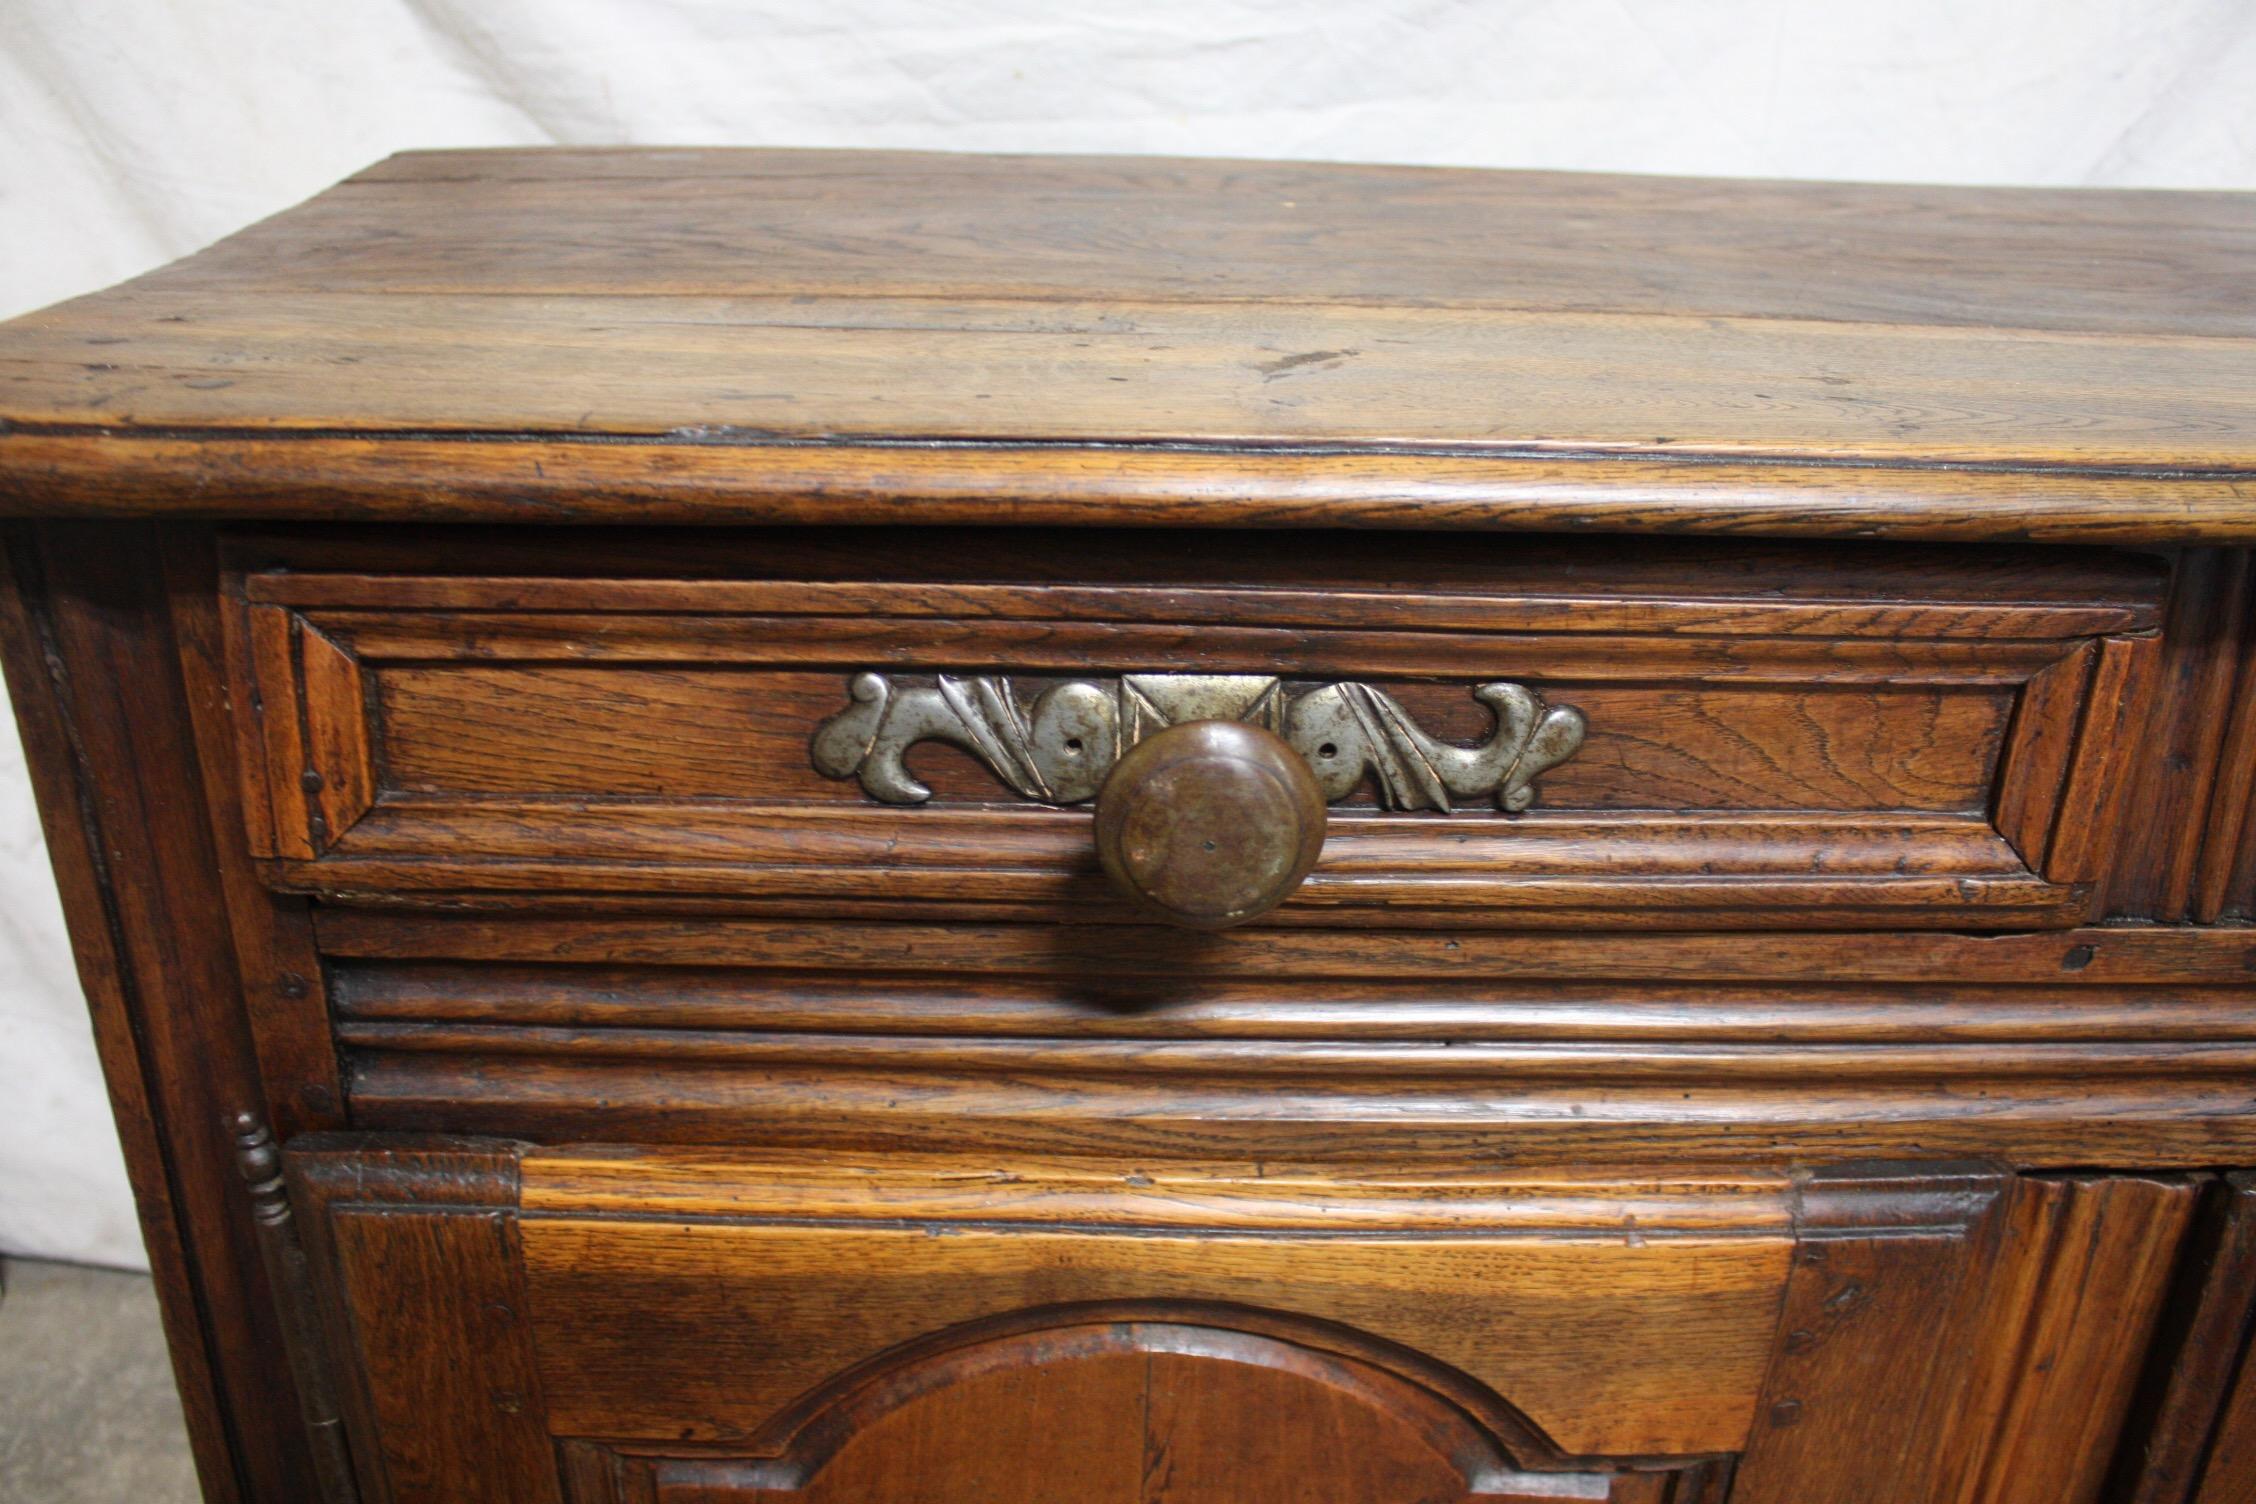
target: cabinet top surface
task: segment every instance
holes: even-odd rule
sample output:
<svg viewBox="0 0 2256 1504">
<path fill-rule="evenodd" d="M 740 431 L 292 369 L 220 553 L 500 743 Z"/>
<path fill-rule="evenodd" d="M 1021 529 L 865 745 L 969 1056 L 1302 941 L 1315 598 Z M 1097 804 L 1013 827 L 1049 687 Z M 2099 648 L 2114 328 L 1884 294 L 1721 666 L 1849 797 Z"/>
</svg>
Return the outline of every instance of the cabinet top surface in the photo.
<svg viewBox="0 0 2256 1504">
<path fill-rule="evenodd" d="M 858 520 L 852 496 L 918 501 L 983 454 L 1029 496 L 1081 492 L 1091 521 L 1143 521 L 1127 498 L 1166 499 L 1184 521 L 1627 526 L 2131 539 L 2256 537 L 2256 195 L 1813 184 L 1225 161 L 820 151 L 559 149 L 406 154 L 150 276 L 0 326 L 0 482 L 10 511 L 213 511 L 212 469 L 224 463 L 252 511 L 283 512 L 286 489 L 302 515 L 506 515 L 492 439 L 515 440 L 550 457 L 513 495 L 606 492 L 626 521 L 751 514 L 746 497 L 794 490 L 809 520 Z M 1417 490 L 1384 519 L 1346 511 L 1391 475 Z M 444 499 L 476 489 L 434 471 L 488 471 L 478 504 Z"/>
</svg>

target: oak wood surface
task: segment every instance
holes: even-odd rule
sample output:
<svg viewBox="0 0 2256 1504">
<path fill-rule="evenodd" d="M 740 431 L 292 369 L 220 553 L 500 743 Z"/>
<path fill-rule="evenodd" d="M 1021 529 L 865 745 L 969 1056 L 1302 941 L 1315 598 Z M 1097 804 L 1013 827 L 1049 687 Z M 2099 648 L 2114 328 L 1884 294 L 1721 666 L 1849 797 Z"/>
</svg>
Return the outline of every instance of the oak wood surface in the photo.
<svg viewBox="0 0 2256 1504">
<path fill-rule="evenodd" d="M 245 1193 L 234 1169 L 233 1121 L 245 1112 L 314 1127 L 343 1108 L 333 1072 L 280 1083 L 270 1102 L 256 1062 L 255 1026 L 241 1008 L 244 968 L 229 940 L 227 892 L 252 893 L 239 839 L 215 843 L 203 809 L 203 780 L 172 628 L 160 536 L 153 527 L 10 529 L 0 591 L 0 641 L 49 852 L 70 920 L 71 940 L 149 1254 L 199 1478 L 211 1501 L 297 1500 L 314 1496 L 308 1452 Z"/>
<path fill-rule="evenodd" d="M 2119 1390 L 2136 1364 L 2115 1326 L 2071 1319 L 2077 1301 L 2105 1297 L 2043 1272 L 2091 1247 L 2143 1251 L 2129 1294 L 2166 1269 L 2173 1234 L 2103 1180 L 2059 1183 L 2093 1213 L 2075 1238 L 2005 1236 L 2004 1208 L 2059 1198 L 1980 1165 L 1873 1165 L 1787 1178 L 1681 1167 L 1657 1179 L 1320 1164 L 1123 1167 L 1118 1160 L 670 1152 L 333 1136 L 306 1139 L 289 1158 L 317 1232 L 340 1348 L 366 1392 L 356 1434 L 365 1476 L 388 1481 L 395 1504 L 445 1498 L 626 1501 L 1119 1498 L 1146 1501 L 1591 1498 L 1630 1504 L 1718 1504 L 1719 1500 L 1954 1501 L 1946 1433 L 2027 1435 L 2030 1422 L 1989 1379 L 2033 1352 L 1984 1345 L 1997 1284 L 2032 1295 L 2008 1314 L 2052 1322 L 2084 1378 L 2057 1391 Z M 1341 1283 L 1330 1279 L 1390 1234 L 1400 1259 Z M 1174 1241 L 1203 1231 L 1209 1260 L 1175 1267 Z M 560 1440 L 558 1472 L 521 1450 L 543 1431 Z M 431 1470 L 474 1453 L 488 1460 L 475 1479 Z M 793 1250 L 828 1242 L 827 1276 Z M 1641 1450 L 1576 1455 L 1574 1441 Z M 371 1304 L 395 1289 L 392 1321 Z"/>
<path fill-rule="evenodd" d="M 2245 541 L 2256 529 L 2248 479 L 2256 452 L 2256 335 L 2237 296 L 2256 262 L 2248 196 L 1818 186 L 1276 164 L 739 151 L 608 155 L 507 152 L 400 158 L 174 268 L 10 325 L 0 339 L 0 494 L 13 509 L 400 517 L 558 515 L 625 520 L 1308 522 L 1404 526 L 1545 526 Z"/>
<path fill-rule="evenodd" d="M 363 1504 L 1021 1499 L 1611 1498 L 1622 1504 L 2239 1504 L 2256 1476 L 2242 1165 L 2256 1163 L 2256 302 L 2256 198 L 1686 182 L 1380 168 L 822 153 L 545 152 L 407 156 L 150 279 L 0 328 L 0 460 L 4 649 L 210 1498 L 276 1504 L 315 1497 L 301 1409 L 333 1462 L 338 1409 Z M 807 737 L 865 668 L 1057 680 L 1162 670 L 1368 681 L 1448 742 L 1488 733 L 1473 681 L 1519 678 L 1590 721 L 1526 814 L 1394 812 L 1366 787 L 1331 808 L 1325 858 L 1290 903 L 1226 937 L 1158 930 L 1102 896 L 1086 811 L 1029 807 L 952 748 L 914 754 L 932 803 L 889 807 L 812 769 Z M 291 1200 L 237 1183 L 232 1137 L 292 1139 Z"/>
<path fill-rule="evenodd" d="M 2182 1259 L 2170 1307 L 2148 1357 L 2145 1376 L 2113 1474 L 2109 1496 L 2126 1504 L 2242 1504 L 2256 1497 L 2256 1303 L 2256 1176 L 2236 1173 L 2208 1184 L 2198 1224 Z"/>
<path fill-rule="evenodd" d="M 665 1504 L 952 1504 L 1084 1500 L 1100 1504 L 1361 1504 L 1374 1499 L 1414 1499 L 1441 1504 L 1540 1504 L 1565 1497 L 1633 1504 L 1698 1504 L 1724 1469 L 1702 1462 L 1665 1470 L 1612 1473 L 1522 1473 L 1460 1414 L 1373 1365 L 1255 1335 L 1160 1321 L 1115 1322 L 1042 1330 L 892 1372 L 843 1398 L 801 1433 L 790 1455 L 774 1461 L 650 1454 L 587 1443 L 566 1444 L 590 1481 L 567 1493 L 569 1504 L 607 1504 L 648 1495 Z"/>
<path fill-rule="evenodd" d="M 2209 1459 L 2197 1504 L 2245 1504 L 2256 1492 L 2256 1372 L 2244 1362 L 2234 1381 L 2220 1420 L 2218 1437 Z"/>
<path fill-rule="evenodd" d="M 2227 1164 L 2250 1154 L 2248 1058 L 2256 1043 L 2245 932 L 2158 927 L 2090 928 L 2053 935 L 1851 935 L 1563 934 L 1360 929 L 1353 938 L 1253 927 L 1218 941 L 1152 927 L 566 915 L 511 910 L 454 916 L 340 908 L 320 916 L 355 1116 L 396 1128 L 466 1127 L 527 1137 L 912 1145 L 971 1141 L 1025 1150 L 1195 1154 L 1227 1144 L 1258 1154 L 1371 1149 L 1415 1157 L 1494 1153 L 1522 1166 L 1716 1153 L 1771 1164 L 1908 1153 L 1994 1154 L 2033 1166 Z"/>
<path fill-rule="evenodd" d="M 353 1384 L 346 1417 L 363 1501 L 401 1504 L 548 1504 L 559 1496 L 554 1450 L 547 1434 L 518 1245 L 515 1154 L 505 1146 L 430 1138 L 341 1156 L 293 1152 L 286 1158 L 293 1196 L 303 1208 L 307 1245 L 317 1267 L 332 1361 Z"/>
<path fill-rule="evenodd" d="M 1611 303 L 1716 314 L 2199 334 L 2256 333 L 2256 316 L 2213 278 L 2211 256 L 2244 257 L 2250 210 L 2244 195 L 1894 187 L 1255 162 L 800 151 L 597 150 L 405 153 L 373 167 L 308 216 L 332 215 L 325 253 L 293 275 L 325 288 L 349 266 L 383 284 L 560 291 L 619 278 L 627 287 L 743 293 L 796 291 L 811 274 L 850 295 L 892 289 L 906 276 L 925 294 L 959 296 L 980 285 L 1030 292 L 1121 291 L 1166 298 L 1397 300 L 1424 293 L 1431 302 L 1571 311 L 1588 306 L 1594 282 Z M 489 226 L 515 223 L 532 205 L 496 187 L 546 181 L 586 195 L 589 222 L 616 205 L 664 204 L 676 193 L 713 228 L 773 236 L 747 257 L 726 236 L 680 237 L 650 215 L 611 217 L 604 233 L 569 239 L 547 227 L 509 259 L 477 254 Z M 181 271 L 193 281 L 272 283 L 271 243 L 294 243 L 300 227 L 270 221 Z M 466 249 L 431 263 L 423 246 L 363 233 L 369 213 L 440 201 L 454 209 L 438 232 Z M 1751 246 L 1706 245 L 1686 234 L 1686 217 L 1725 224 Z M 1825 233 L 1830 258 L 1821 268 L 1779 237 L 1798 229 Z M 1658 285 L 1646 277 L 1653 255 L 1671 256 L 1676 275 Z M 745 179 L 762 181 L 771 199 L 746 203 Z"/>
<path fill-rule="evenodd" d="M 1738 1504 L 1893 1504 L 1936 1499 L 1948 1458 L 1936 1441 L 1967 1403 L 1982 1353 L 1975 1334 L 1999 1260 L 1999 1221 L 2015 1186 L 1980 1163 L 1842 1167 L 1798 1176 L 1794 1259 L 1778 1317 L 1771 1368 L 1730 1496 Z"/>
<path fill-rule="evenodd" d="M 1219 943 L 1154 928 L 465 915 L 342 910 L 322 916 L 357 1114 L 392 1127 L 462 1125 L 521 1135 L 702 1139 L 748 1133 L 807 1141 L 943 1142 L 951 1136 L 1054 1150 L 1086 1141 L 1127 1149 L 1382 1143 L 1396 1153 L 1496 1152 L 1517 1158 L 1717 1152 L 1780 1159 L 1952 1149 L 2050 1165 L 2232 1162 L 2249 1152 L 2244 1056 L 2255 1041 L 2246 933 L 2134 926 L 2021 936 L 1665 935 L 1554 935 L 1364 929 L 1351 945 L 1307 932 L 1249 928 Z"/>
<path fill-rule="evenodd" d="M 1205 1231 L 1125 1237 L 965 1226 L 937 1239 L 924 1230 L 597 1223 L 546 1217 L 525 1224 L 526 1260 L 553 1423 L 570 1433 L 601 1429 L 631 1439 L 740 1440 L 808 1386 L 898 1343 L 959 1324 L 1049 1305 L 1143 1299 L 1209 1301 L 1283 1311 L 1349 1327 L 1439 1361 L 1497 1390 L 1569 1455 L 1734 1451 L 1760 1382 L 1785 1245 L 1684 1235 L 1639 1250 L 1616 1237 L 1470 1245 L 1455 1239 L 1337 1234 L 1306 1242 Z M 1589 1324 L 1599 1306 L 1619 1352 L 1596 1347 Z M 1657 1366 L 1645 1344 L 1666 1345 L 1682 1367 Z"/>
<path fill-rule="evenodd" d="M 2043 567 L 2010 550 L 1751 548 L 1512 539 L 1384 557 L 1320 534 L 1285 573 L 1259 539 L 1219 533 L 1202 549 L 1114 535 L 1096 552 L 1069 535 L 1029 532 L 1004 537 L 925 534 L 880 551 L 856 533 L 714 537 L 706 548 L 629 534 L 606 578 L 552 534 L 478 539 L 447 557 L 452 573 L 371 571 L 399 557 L 386 544 L 253 535 L 228 542 L 237 697 L 261 731 L 243 742 L 247 836 L 284 888 L 330 893 L 555 890 L 997 904 L 1028 917 L 1067 910 L 1114 922 L 1128 913 L 1095 874 L 1088 812 L 1028 808 L 962 751 L 927 745 L 912 755 L 936 802 L 913 811 L 874 805 L 852 782 L 819 777 L 804 749 L 812 728 L 843 705 L 842 679 L 873 664 L 911 673 L 1010 671 L 1025 696 L 1068 677 L 1156 671 L 1368 678 L 1440 737 L 1478 741 L 1491 719 L 1468 691 L 1491 676 L 1527 683 L 1586 718 L 1581 749 L 1542 777 L 1530 815 L 1356 818 L 1373 807 L 1370 786 L 1349 793 L 1320 867 L 1277 922 L 1338 925 L 1372 911 L 1520 925 L 2066 925 L 2085 915 L 2122 836 L 2119 766 L 2137 755 L 2162 579 L 2152 559 L 2073 553 Z"/>
<path fill-rule="evenodd" d="M 2100 1497 L 2148 1342 L 2169 1292 L 2171 1273 L 2203 1186 L 2192 1177 L 2116 1177 L 2095 1180 L 2027 1178 L 2016 1185 L 2003 1228 L 1998 1267 L 1984 1301 L 1976 1372 L 1969 1395 L 1941 1441 L 1943 1497 L 1959 1504 L 2086 1504 Z"/>
<path fill-rule="evenodd" d="M 343 1127 L 344 1097 L 327 1004 L 328 973 L 313 938 L 309 904 L 268 890 L 247 859 L 240 832 L 267 830 L 269 814 L 262 790 L 225 775 L 202 779 L 227 916 L 235 938 L 242 1004 L 265 1095 L 265 1124 L 282 1143 L 300 1133 Z M 163 536 L 162 559 L 183 684 L 200 765 L 209 769 L 239 768 L 238 725 L 230 695 L 231 631 L 237 618 L 222 610 L 215 586 L 219 561 L 208 537 L 191 528 L 172 528 Z"/>
</svg>

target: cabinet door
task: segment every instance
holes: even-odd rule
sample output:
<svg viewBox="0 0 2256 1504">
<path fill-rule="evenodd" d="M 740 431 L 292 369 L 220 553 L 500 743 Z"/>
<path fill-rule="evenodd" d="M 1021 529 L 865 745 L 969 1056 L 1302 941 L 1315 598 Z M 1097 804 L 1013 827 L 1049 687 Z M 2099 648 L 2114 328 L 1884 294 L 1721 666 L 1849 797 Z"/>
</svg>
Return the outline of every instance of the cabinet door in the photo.
<svg viewBox="0 0 2256 1504">
<path fill-rule="evenodd" d="M 2021 1258 L 2032 1233 L 2051 1258 L 2065 1207 L 2151 1235 L 2188 1195 L 2170 1182 L 2116 1181 L 2104 1207 L 2073 1181 L 2047 1196 L 1982 1166 L 1869 1167 L 1813 1176 L 1722 1174 L 1652 1180 L 1485 1171 L 1200 1166 L 741 1155 L 330 1141 L 295 1148 L 289 1172 L 363 1499 L 591 1504 L 1438 1504 L 1579 1499 L 1665 1504 L 1999 1498 L 1987 1459 L 2063 1409 L 2006 1351 L 1999 1326 L 2062 1320 L 2048 1291 L 2076 1275 Z M 2084 1419 L 2127 1396 L 2128 1381 L 2093 1401 L 2086 1379 L 2126 1365 L 2053 1332 Z M 2109 1331 L 2150 1320 L 2152 1296 L 2134 1270 L 2113 1289 Z"/>
</svg>

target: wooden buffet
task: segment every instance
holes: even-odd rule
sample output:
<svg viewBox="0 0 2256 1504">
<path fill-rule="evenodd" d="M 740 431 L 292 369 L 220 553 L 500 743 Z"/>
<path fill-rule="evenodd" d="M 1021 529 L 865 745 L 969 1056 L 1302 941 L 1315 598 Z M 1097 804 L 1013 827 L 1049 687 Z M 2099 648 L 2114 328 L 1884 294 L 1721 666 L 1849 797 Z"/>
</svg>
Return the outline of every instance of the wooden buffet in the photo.
<svg viewBox="0 0 2256 1504">
<path fill-rule="evenodd" d="M 213 1501 L 769 1504 L 1724 1504 L 2224 1504 L 2256 1498 L 2256 630 L 2256 196 L 1779 184 L 1232 162 L 771 151 L 544 150 L 402 155 L 171 268 L 0 328 L 5 661 L 145 1226 L 205 1488 Z"/>
</svg>

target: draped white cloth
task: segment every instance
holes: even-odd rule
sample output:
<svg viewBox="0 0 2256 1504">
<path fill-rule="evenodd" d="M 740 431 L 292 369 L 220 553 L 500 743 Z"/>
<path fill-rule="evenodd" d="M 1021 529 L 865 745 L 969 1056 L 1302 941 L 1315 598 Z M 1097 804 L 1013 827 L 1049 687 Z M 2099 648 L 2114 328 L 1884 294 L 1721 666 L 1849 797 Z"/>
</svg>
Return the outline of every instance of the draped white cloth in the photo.
<svg viewBox="0 0 2256 1504">
<path fill-rule="evenodd" d="M 2244 0 L 1393 0 L 215 0 L 0 0 L 0 317 L 123 279 L 287 205 L 386 153 L 411 147 L 556 143 L 730 143 L 1257 156 L 1824 178 L 2256 188 L 2256 3 Z M 0 736 L 0 1250 L 132 1265 L 142 1258 L 93 1052 L 14 740 Z"/>
</svg>

